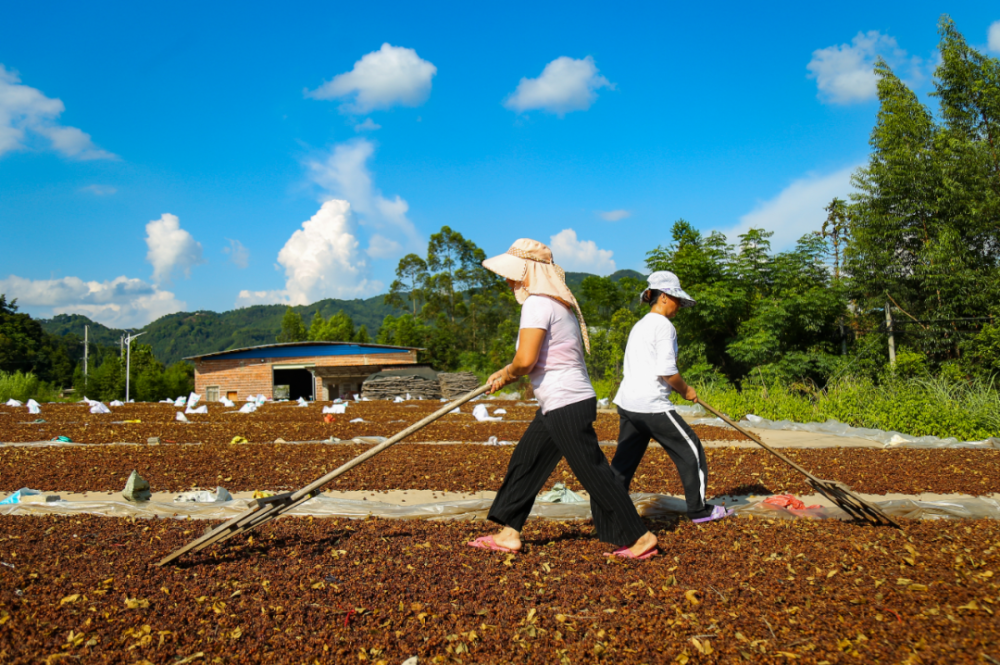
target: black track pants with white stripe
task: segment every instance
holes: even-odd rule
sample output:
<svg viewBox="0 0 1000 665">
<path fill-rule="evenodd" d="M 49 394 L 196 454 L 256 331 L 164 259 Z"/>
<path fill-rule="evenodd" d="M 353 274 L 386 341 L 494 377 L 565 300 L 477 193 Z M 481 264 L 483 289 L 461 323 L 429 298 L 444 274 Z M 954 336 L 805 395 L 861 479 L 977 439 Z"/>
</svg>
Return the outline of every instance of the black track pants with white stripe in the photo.
<svg viewBox="0 0 1000 665">
<path fill-rule="evenodd" d="M 543 413 L 540 409 L 513 451 L 504 481 L 492 505 L 488 519 L 502 525 L 521 531 L 529 515 L 535 499 L 561 458 L 565 457 L 574 474 L 590 496 L 592 514 L 598 538 L 619 547 L 630 546 L 647 532 L 626 490 L 613 472 L 600 446 L 593 424 L 596 419 L 596 399 L 592 398 Z"/>
<path fill-rule="evenodd" d="M 611 464 L 613 470 L 627 491 L 652 437 L 662 446 L 676 466 L 685 492 L 688 514 L 693 518 L 703 517 L 711 508 L 705 504 L 705 491 L 707 480 L 707 463 L 703 447 L 698 437 L 675 411 L 660 413 L 635 413 L 618 407 L 620 426 L 617 449 Z"/>
</svg>

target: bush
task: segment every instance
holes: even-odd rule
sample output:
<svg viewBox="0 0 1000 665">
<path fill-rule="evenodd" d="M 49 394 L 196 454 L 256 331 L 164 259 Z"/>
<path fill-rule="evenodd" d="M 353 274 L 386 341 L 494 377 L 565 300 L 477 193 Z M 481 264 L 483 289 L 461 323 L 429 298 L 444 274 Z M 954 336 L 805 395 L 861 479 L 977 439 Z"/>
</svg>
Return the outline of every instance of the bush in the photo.
<svg viewBox="0 0 1000 665">
<path fill-rule="evenodd" d="M 58 397 L 58 392 L 50 384 L 43 382 L 33 373 L 24 373 L 17 371 L 11 373 L 0 371 L 0 403 L 13 399 L 23 402 L 33 398 L 39 401 L 55 401 Z"/>
<path fill-rule="evenodd" d="M 846 377 L 831 383 L 825 390 L 811 389 L 803 384 L 745 385 L 741 390 L 721 384 L 698 386 L 699 395 L 704 401 L 733 418 L 744 418 L 748 413 L 773 420 L 791 420 L 797 422 L 822 422 L 833 419 L 853 426 L 900 432 L 915 436 L 955 437 L 960 440 L 981 440 L 1000 435 L 1000 395 L 994 385 L 983 381 L 953 382 L 940 378 L 888 378 L 880 384 L 866 378 Z M 677 403 L 687 403 L 676 397 Z"/>
</svg>

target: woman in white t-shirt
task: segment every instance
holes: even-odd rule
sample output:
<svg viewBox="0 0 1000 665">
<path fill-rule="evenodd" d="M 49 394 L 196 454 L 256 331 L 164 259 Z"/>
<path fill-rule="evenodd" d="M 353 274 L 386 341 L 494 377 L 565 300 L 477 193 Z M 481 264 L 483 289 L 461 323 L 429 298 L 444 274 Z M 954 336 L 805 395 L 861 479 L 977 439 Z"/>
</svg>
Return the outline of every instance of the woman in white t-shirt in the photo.
<svg viewBox="0 0 1000 665">
<path fill-rule="evenodd" d="M 499 533 L 481 537 L 467 544 L 474 547 L 511 552 L 521 550 L 520 533 L 537 495 L 563 456 L 590 495 L 593 518 L 599 538 L 618 547 L 609 556 L 647 559 L 657 554 L 657 538 L 645 528 L 628 494 L 612 470 L 600 447 L 593 424 L 596 419 L 596 396 L 591 385 L 584 358 L 584 346 L 589 352 L 589 341 L 579 305 L 565 283 L 563 271 L 554 264 L 549 247 L 536 241 L 521 238 L 504 254 L 482 262 L 486 268 L 506 278 L 522 308 L 516 356 L 512 362 L 489 378 L 492 393 L 523 375 L 529 375 L 540 408 L 514 450 L 502 485 L 492 505 L 488 518 L 504 527 Z"/>
<path fill-rule="evenodd" d="M 650 304 L 651 311 L 630 330 L 624 358 L 623 379 L 614 401 L 620 415 L 620 431 L 612 468 L 627 491 L 652 437 L 662 446 L 677 467 L 685 493 L 689 518 L 696 523 L 729 517 L 733 511 L 706 503 L 707 462 L 701 442 L 689 425 L 677 415 L 669 396 L 674 390 L 689 401 L 697 401 L 697 392 L 684 381 L 677 367 L 677 333 L 670 320 L 682 307 L 691 306 L 696 302 L 681 289 L 679 280 L 672 272 L 661 271 L 651 274 L 641 300 Z"/>
</svg>

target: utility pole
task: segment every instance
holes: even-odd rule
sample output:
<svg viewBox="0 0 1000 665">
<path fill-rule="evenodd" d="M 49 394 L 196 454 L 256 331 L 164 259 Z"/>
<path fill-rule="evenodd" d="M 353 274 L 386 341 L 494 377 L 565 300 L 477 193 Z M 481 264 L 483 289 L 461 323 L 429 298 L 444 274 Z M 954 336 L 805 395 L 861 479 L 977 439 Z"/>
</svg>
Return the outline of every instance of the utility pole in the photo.
<svg viewBox="0 0 1000 665">
<path fill-rule="evenodd" d="M 145 333 L 140 333 L 136 335 L 129 333 L 127 339 L 127 348 L 126 385 L 126 398 L 125 402 L 129 403 L 130 375 L 130 353 L 132 340 Z"/>
<path fill-rule="evenodd" d="M 84 359 L 84 367 L 85 389 L 86 389 L 88 382 L 88 364 L 89 342 L 89 326 L 85 326 L 85 336 Z"/>
<path fill-rule="evenodd" d="M 888 338 L 888 346 L 890 365 L 894 366 L 896 361 L 895 345 L 893 329 L 893 324 L 890 306 L 890 302 L 886 302 L 885 307 L 885 314 Z"/>
</svg>

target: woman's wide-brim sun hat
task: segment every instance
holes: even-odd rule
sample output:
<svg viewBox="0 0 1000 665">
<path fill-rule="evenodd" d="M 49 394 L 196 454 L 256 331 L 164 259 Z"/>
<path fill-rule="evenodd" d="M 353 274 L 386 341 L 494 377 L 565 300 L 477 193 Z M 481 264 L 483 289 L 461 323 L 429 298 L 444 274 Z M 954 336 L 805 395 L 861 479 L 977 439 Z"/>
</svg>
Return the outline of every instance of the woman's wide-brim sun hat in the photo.
<svg viewBox="0 0 1000 665">
<path fill-rule="evenodd" d="M 517 239 L 505 253 L 487 259 L 481 264 L 487 269 L 505 278 L 518 282 L 523 282 L 529 265 L 527 261 L 533 261 L 538 263 L 555 267 L 561 274 L 561 269 L 555 266 L 550 248 L 542 243 L 529 239 Z"/>
<path fill-rule="evenodd" d="M 658 271 L 651 274 L 648 278 L 648 290 L 654 289 L 678 299 L 682 307 L 688 307 L 694 305 L 696 301 L 681 288 L 679 278 L 673 273 L 669 271 Z"/>
</svg>

